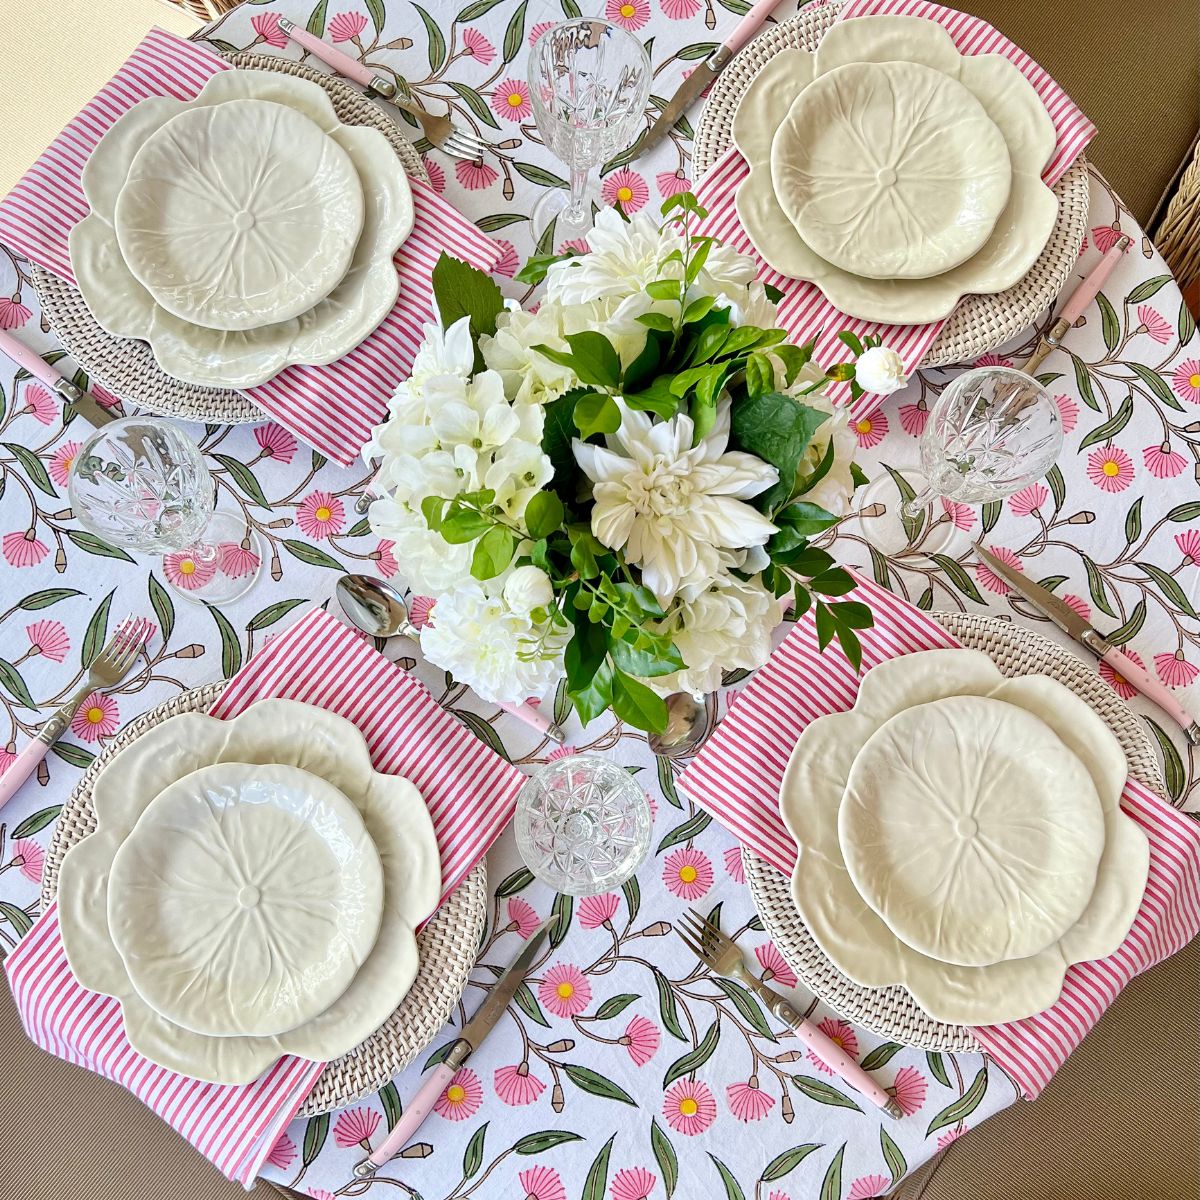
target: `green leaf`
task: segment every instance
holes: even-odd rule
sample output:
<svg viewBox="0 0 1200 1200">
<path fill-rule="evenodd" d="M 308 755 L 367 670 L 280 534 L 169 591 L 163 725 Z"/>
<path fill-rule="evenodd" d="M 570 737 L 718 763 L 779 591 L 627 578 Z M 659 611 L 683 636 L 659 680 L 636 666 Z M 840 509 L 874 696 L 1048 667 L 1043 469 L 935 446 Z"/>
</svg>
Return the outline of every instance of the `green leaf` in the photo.
<svg viewBox="0 0 1200 1200">
<path fill-rule="evenodd" d="M 585 1179 L 581 1200 L 604 1200 L 608 1182 L 608 1173 L 610 1156 L 616 1133 L 614 1133 L 604 1145 L 594 1160 Z"/>
<path fill-rule="evenodd" d="M 553 187 L 563 189 L 567 189 L 569 185 L 565 179 L 538 165 L 513 160 L 512 165 L 521 176 L 528 181 L 542 187 Z"/>
<path fill-rule="evenodd" d="M 570 698 L 583 725 L 587 724 L 612 704 L 613 670 L 607 659 L 600 664 L 591 680 L 584 686 L 569 691 Z"/>
<path fill-rule="evenodd" d="M 64 531 L 69 540 L 80 549 L 95 556 L 116 559 L 121 561 L 130 562 L 134 561 L 130 555 L 123 550 L 104 542 L 93 534 L 85 530 L 68 529 Z"/>
<path fill-rule="evenodd" d="M 475 713 L 462 709 L 453 709 L 455 716 L 465 724 L 486 745 L 502 758 L 509 759 L 509 754 L 495 730 L 490 723 Z"/>
<path fill-rule="evenodd" d="M 78 590 L 71 588 L 49 588 L 30 594 L 18 603 L 17 607 L 22 610 L 29 611 L 34 611 L 49 607 L 65 599 L 84 594 Z"/>
<path fill-rule="evenodd" d="M 1142 528 L 1141 512 L 1143 500 L 1140 496 L 1130 507 L 1126 514 L 1125 525 L 1125 535 L 1127 545 L 1131 545 L 1139 538 Z"/>
<path fill-rule="evenodd" d="M 973 1081 L 965 1093 L 934 1116 L 927 1129 L 926 1137 L 947 1126 L 957 1124 L 963 1120 L 977 1108 L 985 1093 L 987 1085 L 987 1067 L 980 1068 Z"/>
<path fill-rule="evenodd" d="M 29 915 L 22 909 L 7 901 L 0 900 L 0 913 L 13 927 L 19 937 L 24 937 L 32 928 L 33 922 Z"/>
<path fill-rule="evenodd" d="M 758 1002 L 748 990 L 740 984 L 732 980 L 718 977 L 714 977 L 713 981 L 727 996 L 744 1019 L 762 1036 L 773 1042 L 777 1040 L 769 1026 Z"/>
<path fill-rule="evenodd" d="M 1079 450 L 1083 450 L 1093 445 L 1106 442 L 1123 430 L 1128 423 L 1133 413 L 1133 394 L 1130 392 L 1112 417 L 1094 429 L 1081 440 Z"/>
<path fill-rule="evenodd" d="M 640 909 L 641 897 L 640 887 L 635 876 L 631 876 L 621 888 L 626 900 L 629 921 L 632 925 Z"/>
<path fill-rule="evenodd" d="M 656 856 L 672 846 L 689 841 L 696 837 L 710 824 L 712 819 L 710 814 L 703 810 L 699 810 L 685 822 L 671 830 L 661 839 L 655 852 Z"/>
<path fill-rule="evenodd" d="M 944 554 L 931 554 L 930 557 L 958 589 L 977 603 L 983 604 L 984 600 L 975 583 L 958 561 Z"/>
<path fill-rule="evenodd" d="M 620 358 L 610 341 L 601 333 L 591 330 L 586 330 L 579 333 L 566 335 L 565 339 L 570 347 L 570 353 L 555 350 L 542 344 L 532 347 L 537 351 L 553 361 L 571 369 L 585 385 L 614 388 L 619 385 L 621 370 Z"/>
<path fill-rule="evenodd" d="M 665 701 L 648 687 L 620 670 L 614 670 L 612 684 L 613 695 L 612 704 L 616 715 L 623 721 L 639 729 L 650 732 L 661 732 L 666 728 L 667 716 Z"/>
<path fill-rule="evenodd" d="M 1101 291 L 1096 297 L 1097 304 L 1101 314 L 1101 327 L 1102 337 L 1107 350 L 1111 353 L 1116 347 L 1120 339 L 1120 321 L 1111 303 Z"/>
<path fill-rule="evenodd" d="M 740 1185 L 728 1167 L 711 1152 L 707 1152 L 709 1157 L 717 1169 L 724 1186 L 726 1200 L 745 1200 L 745 1195 Z"/>
<path fill-rule="evenodd" d="M 698 1044 L 694 1048 L 678 1058 L 668 1068 L 664 1076 L 662 1087 L 665 1089 L 672 1083 L 683 1076 L 692 1074 L 704 1064 L 712 1055 L 719 1041 L 720 1033 L 720 1019 L 714 1021 Z"/>
<path fill-rule="evenodd" d="M 1101 411 L 1101 407 L 1096 397 L 1087 365 L 1077 356 L 1073 354 L 1071 356 L 1078 390 L 1081 398 L 1088 407 L 1097 412 Z"/>
<path fill-rule="evenodd" d="M 1000 501 L 991 501 L 983 505 L 981 516 L 982 522 L 982 533 L 987 534 L 995 527 L 1002 514 L 1002 505 Z"/>
<path fill-rule="evenodd" d="M 389 1081 L 377 1092 L 384 1112 L 388 1130 L 393 1129 L 403 1113 L 403 1106 L 394 1082 Z"/>
<path fill-rule="evenodd" d="M 760 1178 L 762 1182 L 773 1182 L 786 1176 L 792 1171 L 811 1153 L 821 1148 L 821 1144 L 807 1143 L 792 1148 L 777 1155 L 764 1169 Z"/>
<path fill-rule="evenodd" d="M 463 508 L 451 513 L 440 522 L 439 531 L 449 544 L 466 544 L 474 540 L 494 527 L 492 522 L 484 516 L 470 509 Z"/>
<path fill-rule="evenodd" d="M 819 1200 L 841 1200 L 842 1190 L 842 1166 L 845 1148 L 844 1143 L 835 1156 L 825 1174 L 820 1191 Z"/>
<path fill-rule="evenodd" d="M 263 509 L 270 509 L 271 505 L 263 492 L 260 484 L 249 468 L 243 463 L 227 455 L 214 453 L 212 457 L 222 465 L 240 489 L 244 493 L 256 504 Z"/>
<path fill-rule="evenodd" d="M 14 841 L 30 837 L 45 828 L 53 822 L 61 811 L 62 805 L 54 805 L 40 810 L 28 816 L 12 828 L 10 836 Z"/>
<path fill-rule="evenodd" d="M 503 213 L 501 214 L 492 214 L 481 217 L 476 220 L 476 225 L 482 232 L 495 232 L 512 225 L 529 220 L 527 215 L 512 213 Z M 494 3 L 498 3 L 502 0 L 493 0 Z"/>
<path fill-rule="evenodd" d="M 457 81 L 445 80 L 446 84 L 465 102 L 477 119 L 494 129 L 500 129 L 499 124 L 480 94 L 473 88 Z M 495 224 L 495 218 L 485 218 L 476 223 L 482 228 L 482 221 L 490 221 L 493 230 L 501 228 L 512 221 L 506 221 L 502 224 Z M 514 219 L 519 221 L 525 218 L 518 216 Z"/>
<path fill-rule="evenodd" d="M 613 1100 L 637 1107 L 636 1101 L 616 1083 L 592 1069 L 579 1064 L 561 1063 L 561 1069 L 573 1083 L 584 1091 L 602 1098 Z"/>
<path fill-rule="evenodd" d="M 1107 640 L 1118 646 L 1127 644 L 1139 633 L 1146 619 L 1147 611 L 1145 600 L 1139 599 L 1132 610 L 1129 618 L 1123 625 L 1104 634 Z"/>
<path fill-rule="evenodd" d="M 460 11 L 456 19 L 457 23 L 464 24 L 476 21 L 497 6 L 503 0 L 475 0 L 475 2 L 468 5 Z"/>
<path fill-rule="evenodd" d="M 493 525 L 476 543 L 472 558 L 471 573 L 475 579 L 486 580 L 494 578 L 505 570 L 512 560 L 516 547 L 516 541 L 512 531 L 503 526 Z"/>
<path fill-rule="evenodd" d="M 438 312 L 442 325 L 447 329 L 463 317 L 469 317 L 471 331 L 475 339 L 485 335 L 490 336 L 496 333 L 496 318 L 503 309 L 503 297 L 497 284 L 487 273 L 443 252 L 434 267 L 432 274 L 432 285 Z M 414 5 L 423 18 L 428 17 L 418 6 Z"/>
<path fill-rule="evenodd" d="M 1178 338 L 1181 346 L 1186 345 L 1194 335 L 1196 328 L 1196 322 L 1188 306 L 1186 299 L 1182 299 L 1178 310 L 1177 327 Z"/>
<path fill-rule="evenodd" d="M 1065 501 L 1066 490 L 1064 478 L 1059 467 L 1055 465 L 1047 472 L 1045 479 L 1051 490 L 1054 500 L 1054 510 L 1056 514 L 1060 511 Z"/>
<path fill-rule="evenodd" d="M 886 1164 L 890 1173 L 893 1185 L 899 1182 L 908 1170 L 908 1165 L 905 1157 L 897 1144 L 888 1133 L 886 1129 L 881 1124 L 880 1131 L 880 1138 L 881 1150 Z"/>
<path fill-rule="evenodd" d="M 608 647 L 608 632 L 602 625 L 590 623 L 584 613 L 577 613 L 575 632 L 564 653 L 564 663 L 569 691 L 576 692 L 587 687 L 604 663 Z"/>
<path fill-rule="evenodd" d="M 815 535 L 835 525 L 839 519 L 820 506 L 808 501 L 798 500 L 789 504 L 774 515 L 774 521 L 781 531 L 772 538 L 772 548 L 784 532 L 790 534 L 795 544 L 799 544 L 800 539 Z"/>
<path fill-rule="evenodd" d="M 1174 507 L 1167 512 L 1165 519 L 1175 522 L 1186 522 L 1195 520 L 1200 517 L 1200 500 L 1199 501 L 1185 502 Z"/>
<path fill-rule="evenodd" d="M 308 1166 L 317 1158 L 326 1140 L 330 1122 L 330 1113 L 323 1113 L 309 1119 L 306 1125 L 302 1146 L 302 1159 L 303 1165 Z"/>
<path fill-rule="evenodd" d="M 656 758 L 656 770 L 659 786 L 666 801 L 676 809 L 682 809 L 682 802 L 678 795 L 674 780 L 674 775 L 671 758 L 659 754 Z"/>
<path fill-rule="evenodd" d="M 583 1140 L 580 1134 L 564 1130 L 546 1130 L 526 1135 L 518 1140 L 512 1148 L 515 1153 L 528 1156 L 542 1153 L 563 1144 Z"/>
<path fill-rule="evenodd" d="M 157 620 L 164 645 L 168 642 L 173 631 L 175 620 L 175 610 L 172 598 L 169 593 L 158 580 L 152 572 L 148 577 L 148 595 Z"/>
<path fill-rule="evenodd" d="M 1134 564 L 1150 578 L 1169 601 L 1180 611 L 1195 620 L 1200 620 L 1200 616 L 1177 581 L 1170 575 L 1152 563 L 1138 561 Z"/>
<path fill-rule="evenodd" d="M 796 480 L 798 467 L 817 429 L 829 419 L 828 414 L 806 405 L 783 393 L 770 392 L 756 398 L 748 398 L 732 410 L 732 438 L 739 448 L 755 455 L 777 468 L 780 480 L 759 498 L 763 507 L 768 510 L 786 500 L 792 493 Z"/>
<path fill-rule="evenodd" d="M 1163 775 L 1168 794 L 1177 804 L 1182 798 L 1187 782 L 1187 773 L 1178 750 L 1170 738 L 1156 722 L 1148 717 L 1143 717 L 1156 739 L 1163 757 Z"/>
<path fill-rule="evenodd" d="M 482 1165 L 486 1133 L 489 1122 L 485 1121 L 473 1134 L 466 1147 L 463 1158 L 463 1173 L 464 1181 L 473 1178 Z"/>
<path fill-rule="evenodd" d="M 538 539 L 546 538 L 561 527 L 564 517 L 564 507 L 556 493 L 548 491 L 540 491 L 533 496 L 527 504 L 524 516 L 525 526 L 531 538 Z"/>
<path fill-rule="evenodd" d="M 242 661 L 242 652 L 239 639 L 230 622 L 223 612 L 205 601 L 205 606 L 210 613 L 219 630 L 222 648 L 222 670 L 224 678 L 231 678 L 240 668 Z"/>
<path fill-rule="evenodd" d="M 639 999 L 638 995 L 630 993 L 623 993 L 609 998 L 602 1003 L 595 1013 L 595 1020 L 606 1020 L 618 1015 L 622 1012 L 632 1003 Z"/>
<path fill-rule="evenodd" d="M 439 24 L 428 12 L 419 5 L 413 3 L 412 7 L 416 9 L 425 28 L 428 42 L 427 49 L 430 69 L 435 72 L 439 71 L 447 58 L 447 49 L 445 39 L 440 29 Z M 443 320 L 443 324 L 448 327 L 451 322 Z"/>
<path fill-rule="evenodd" d="M 502 899 L 517 894 L 529 886 L 534 880 L 532 873 L 526 868 L 522 867 L 509 874 L 498 886 L 495 893 L 496 897 Z"/>
<path fill-rule="evenodd" d="M 652 1117 L 650 1131 L 650 1142 L 653 1153 L 661 1174 L 667 1200 L 671 1200 L 678 1182 L 678 1161 L 676 1153 L 668 1138 L 659 1126 L 656 1119 Z"/>
<path fill-rule="evenodd" d="M 46 467 L 35 452 L 24 446 L 14 443 L 0 443 L 7 450 L 17 459 L 30 483 L 49 496 L 57 499 L 58 493 L 50 479 Z"/>
<path fill-rule="evenodd" d="M 904 515 L 904 506 L 915 499 L 916 493 L 909 481 L 900 471 L 886 463 L 882 464 L 887 471 L 897 489 L 901 500 L 900 519 L 909 544 L 914 544 L 919 537 L 925 521 L 925 513 L 923 512 L 915 516 Z"/>
<path fill-rule="evenodd" d="M 518 986 L 514 994 L 514 1002 L 528 1018 L 541 1027 L 547 1028 L 551 1027 L 527 982 L 522 981 Z"/>
<path fill-rule="evenodd" d="M 903 1047 L 897 1042 L 885 1042 L 876 1047 L 862 1059 L 860 1065 L 867 1071 L 876 1069 L 886 1064 Z"/>
<path fill-rule="evenodd" d="M 573 419 L 581 437 L 585 439 L 597 433 L 606 434 L 614 433 L 620 428 L 621 422 L 620 412 L 612 396 L 601 393 L 590 393 L 581 397 L 574 410 Z"/>
<path fill-rule="evenodd" d="M 638 649 L 623 639 L 612 642 L 611 651 L 613 661 L 621 671 L 640 678 L 652 678 L 674 673 L 685 669 L 686 665 L 678 649 L 672 643 L 661 649 Z"/>
<path fill-rule="evenodd" d="M 565 893 L 558 893 L 552 905 L 551 916 L 556 920 L 548 935 L 548 942 L 551 949 L 555 949 L 562 943 L 569 933 L 573 914 L 573 897 Z"/>
<path fill-rule="evenodd" d="M 1144 364 L 1136 362 L 1126 362 L 1122 364 L 1129 369 L 1162 404 L 1181 412 L 1185 411 L 1183 406 L 1165 380 L 1160 374 Z"/>
<path fill-rule="evenodd" d="M 1170 274 L 1166 274 L 1153 277 L 1144 281 L 1132 289 L 1126 297 L 1126 304 L 1135 305 L 1148 299 L 1173 279 Z"/>
<path fill-rule="evenodd" d="M 665 1029 L 680 1041 L 688 1041 L 679 1021 L 676 998 L 670 983 L 662 972 L 658 968 L 651 966 L 658 994 L 661 1020 Z"/>
<path fill-rule="evenodd" d="M 934 1051 L 926 1052 L 926 1060 L 932 1074 L 944 1087 L 951 1087 L 951 1082 L 941 1053 Z"/>
<path fill-rule="evenodd" d="M 524 28 L 527 5 L 527 0 L 522 1 L 507 25 L 502 43 L 503 62 L 507 63 L 512 62 L 520 52 L 524 44 Z"/>
<path fill-rule="evenodd" d="M 109 615 L 115 589 L 109 592 L 98 606 L 89 621 L 81 645 L 81 664 L 85 669 L 89 667 L 104 649 L 107 640 Z"/>
<path fill-rule="evenodd" d="M 32 710 L 38 707 L 34 701 L 24 681 L 16 667 L 9 661 L 0 658 L 0 683 L 14 698 L 21 706 Z"/>
<path fill-rule="evenodd" d="M 260 610 L 247 624 L 246 628 L 251 631 L 257 632 L 276 623 L 298 606 L 308 603 L 307 599 L 299 598 L 275 602 Z"/>
<path fill-rule="evenodd" d="M 94 760 L 96 756 L 92 752 L 72 743 L 60 740 L 51 747 L 56 756 L 71 765 L 81 769 L 86 769 Z"/>
<path fill-rule="evenodd" d="M 298 539 L 282 539 L 282 546 L 295 558 L 306 565 L 322 567 L 342 572 L 344 568 L 339 562 L 326 552 L 312 544 Z"/>
<path fill-rule="evenodd" d="M 1096 606 L 1108 615 L 1115 618 L 1117 614 L 1108 599 L 1107 590 L 1107 585 L 1099 569 L 1090 557 L 1080 554 L 1081 558 L 1085 567 L 1091 597 Z"/>
<path fill-rule="evenodd" d="M 858 1104 L 830 1084 L 812 1077 L 800 1075 L 792 1075 L 792 1082 L 802 1094 L 818 1103 L 830 1106 L 847 1108 L 862 1112 Z"/>
</svg>

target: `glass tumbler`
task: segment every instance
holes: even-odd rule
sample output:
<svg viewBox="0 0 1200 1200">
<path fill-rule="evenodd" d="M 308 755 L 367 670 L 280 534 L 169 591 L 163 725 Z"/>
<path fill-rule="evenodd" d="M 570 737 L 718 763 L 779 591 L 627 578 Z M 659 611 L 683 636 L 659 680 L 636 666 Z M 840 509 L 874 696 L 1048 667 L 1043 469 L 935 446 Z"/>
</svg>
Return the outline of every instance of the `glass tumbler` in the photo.
<svg viewBox="0 0 1200 1200">
<path fill-rule="evenodd" d="M 215 510 L 213 481 L 198 446 L 181 430 L 167 420 L 132 417 L 110 422 L 92 435 L 74 457 L 68 478 L 68 494 L 75 518 L 89 531 L 112 546 L 162 555 L 162 574 L 168 586 L 184 599 L 220 604 L 234 599 L 250 588 L 261 570 L 262 552 L 258 536 L 241 516 Z"/>
<path fill-rule="evenodd" d="M 593 755 L 575 755 L 550 761 L 533 772 L 518 797 L 515 821 L 516 838 L 522 858 L 534 875 L 557 891 L 574 896 L 594 895 L 618 887 L 634 873 L 650 849 L 651 817 L 647 796 L 629 773 L 605 758 Z"/>
<path fill-rule="evenodd" d="M 592 224 L 592 206 L 599 198 L 590 173 L 631 143 L 644 112 L 650 89 L 651 65 L 645 50 L 635 36 L 607 22 L 583 18 L 555 24 L 540 35 L 531 50 L 528 81 L 535 120 L 547 146 L 568 168 L 569 190 L 547 189 L 530 214 L 534 228 L 539 234 L 557 219 L 556 237 L 573 238 L 585 233 Z"/>
</svg>

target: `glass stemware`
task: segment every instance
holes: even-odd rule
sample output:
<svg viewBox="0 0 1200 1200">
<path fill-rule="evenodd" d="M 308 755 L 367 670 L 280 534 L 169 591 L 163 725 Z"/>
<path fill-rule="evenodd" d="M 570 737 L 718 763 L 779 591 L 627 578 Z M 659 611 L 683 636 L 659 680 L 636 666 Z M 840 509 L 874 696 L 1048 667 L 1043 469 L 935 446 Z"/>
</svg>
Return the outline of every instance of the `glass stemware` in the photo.
<svg viewBox="0 0 1200 1200">
<path fill-rule="evenodd" d="M 600 20 L 576 19 L 554 25 L 540 34 L 531 51 L 528 80 L 535 119 L 546 145 L 568 168 L 569 192 L 548 188 L 530 214 L 535 228 L 539 233 L 557 218 L 557 233 L 569 238 L 584 234 L 592 223 L 592 205 L 599 197 L 590 181 L 591 172 L 630 143 L 649 96 L 651 69 L 649 58 L 639 41 L 626 31 Z"/>
<path fill-rule="evenodd" d="M 533 874 L 559 892 L 575 896 L 596 895 L 622 885 L 636 870 L 650 848 L 651 814 L 645 792 L 622 767 L 596 755 L 574 755 L 553 760 L 539 767 L 530 777 L 518 797 L 514 828 L 521 856 Z"/>
<path fill-rule="evenodd" d="M 168 586 L 187 600 L 225 603 L 243 594 L 253 583 L 261 570 L 262 552 L 258 537 L 241 516 L 215 510 L 214 483 L 199 449 L 189 437 L 169 421 L 131 417 L 111 422 L 93 434 L 74 457 L 68 479 L 68 495 L 75 516 L 85 528 L 110 545 L 163 555 L 162 572 Z"/>
</svg>

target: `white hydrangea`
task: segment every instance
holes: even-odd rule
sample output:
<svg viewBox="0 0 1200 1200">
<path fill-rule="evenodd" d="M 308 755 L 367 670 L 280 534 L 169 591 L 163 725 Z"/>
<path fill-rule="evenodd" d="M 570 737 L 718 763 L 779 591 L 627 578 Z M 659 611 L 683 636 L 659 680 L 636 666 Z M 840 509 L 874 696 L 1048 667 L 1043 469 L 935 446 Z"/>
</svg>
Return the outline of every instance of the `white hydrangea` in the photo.
<svg viewBox="0 0 1200 1200">
<path fill-rule="evenodd" d="M 513 703 L 544 694 L 561 677 L 563 670 L 562 653 L 570 634 L 534 622 L 529 613 L 516 611 L 505 602 L 503 592 L 497 593 L 476 581 L 470 581 L 438 596 L 431 615 L 431 623 L 422 632 L 421 647 L 426 658 L 450 672 L 458 682 L 466 684 L 483 700 L 494 703 Z"/>
<path fill-rule="evenodd" d="M 569 348 L 562 335 L 561 314 L 557 305 L 544 305 L 535 313 L 514 309 L 507 310 L 498 317 L 496 335 L 479 339 L 485 366 L 499 374 L 503 381 L 507 398 L 515 404 L 545 405 L 579 383 L 574 373 L 533 349 L 538 344 L 566 352 Z"/>
<path fill-rule="evenodd" d="M 394 542 L 394 554 L 401 568 L 401 573 L 415 593 L 436 596 L 472 580 L 470 570 L 473 546 L 448 544 L 440 534 L 430 530 L 420 513 L 388 496 L 382 496 L 373 502 L 369 511 L 369 520 L 372 528 L 378 535 Z"/>
</svg>

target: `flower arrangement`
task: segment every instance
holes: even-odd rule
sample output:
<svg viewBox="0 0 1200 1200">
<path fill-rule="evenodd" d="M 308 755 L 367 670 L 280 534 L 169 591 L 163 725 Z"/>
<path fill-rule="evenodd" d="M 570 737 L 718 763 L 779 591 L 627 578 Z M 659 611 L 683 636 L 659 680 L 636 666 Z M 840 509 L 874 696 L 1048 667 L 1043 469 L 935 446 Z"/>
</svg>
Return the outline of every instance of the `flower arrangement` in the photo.
<svg viewBox="0 0 1200 1200">
<path fill-rule="evenodd" d="M 432 280 L 441 323 L 428 326 L 409 378 L 400 386 L 364 454 L 380 463 L 370 525 L 395 543 L 394 554 L 411 586 L 436 600 L 421 642 L 425 656 L 492 702 L 512 702 L 543 693 L 565 677 L 567 695 L 584 723 L 611 706 L 624 721 L 650 731 L 666 726 L 666 694 L 713 691 L 727 671 L 761 666 L 789 596 L 797 616 L 814 606 L 821 647 L 836 639 L 854 663 L 861 657 L 856 631 L 872 623 L 866 605 L 842 598 L 854 580 L 810 539 L 837 523 L 861 477 L 852 461 L 856 440 L 845 413 L 821 394 L 830 379 L 892 390 L 904 381 L 894 352 L 843 334 L 856 360 L 821 371 L 812 360 L 813 344 L 793 346 L 774 322 L 778 295 L 755 280 L 754 262 L 692 228 L 704 212 L 690 192 L 666 200 L 662 222 L 605 209 L 588 238 L 589 252 L 531 258 L 517 279 L 546 286 L 536 311 L 505 301 L 490 277 L 444 255 Z"/>
</svg>

